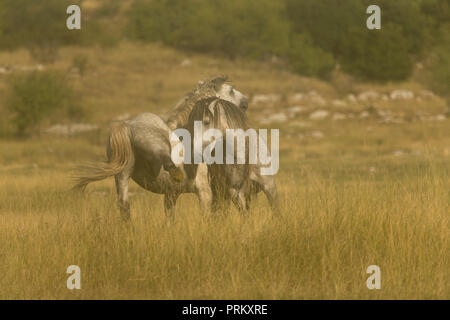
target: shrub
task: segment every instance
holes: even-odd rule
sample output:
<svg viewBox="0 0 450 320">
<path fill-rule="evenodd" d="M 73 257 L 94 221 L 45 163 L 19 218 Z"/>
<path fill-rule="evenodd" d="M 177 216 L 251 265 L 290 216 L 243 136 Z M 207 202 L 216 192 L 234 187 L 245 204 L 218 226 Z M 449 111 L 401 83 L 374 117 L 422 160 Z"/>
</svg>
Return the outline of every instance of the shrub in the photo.
<svg viewBox="0 0 450 320">
<path fill-rule="evenodd" d="M 80 76 L 84 76 L 84 75 L 89 64 L 89 58 L 85 55 L 77 55 L 73 58 L 72 63 L 72 67 L 74 67 L 79 72 Z"/>
<path fill-rule="evenodd" d="M 409 52 L 409 47 L 406 39 L 401 32 L 401 28 L 396 25 L 385 23 L 381 29 L 373 32 L 368 32 L 360 28 L 352 28 L 348 33 L 348 39 L 344 46 L 343 54 L 340 60 L 345 71 L 358 76 L 367 80 L 381 81 L 396 80 L 402 80 L 407 78 L 412 74 L 413 62 Z"/>
<path fill-rule="evenodd" d="M 10 81 L 9 94 L 6 101 L 7 106 L 14 116 L 13 121 L 16 131 L 20 135 L 24 135 L 38 129 L 38 125 L 45 119 L 49 118 L 56 113 L 72 116 L 77 113 L 77 108 L 72 99 L 74 95 L 70 86 L 66 83 L 65 79 L 61 74 L 53 72 L 40 72 L 36 71 L 34 72 L 13 77 Z"/>
<path fill-rule="evenodd" d="M 330 0 L 286 0 L 288 17 L 291 23 L 293 32 L 310 34 L 314 44 L 333 55 L 338 62 L 343 65 L 346 71 L 363 78 L 377 81 L 400 80 L 407 78 L 411 73 L 413 68 L 412 57 L 421 54 L 426 46 L 426 40 L 430 33 L 430 23 L 425 14 L 421 12 L 420 1 L 402 0 L 352 1 Z M 369 31 L 365 28 L 367 16 L 366 9 L 371 4 L 376 4 L 380 6 L 382 11 L 382 30 Z"/>
<path fill-rule="evenodd" d="M 329 75 L 329 74 L 333 69 L 336 64 L 332 55 L 313 45 L 311 38 L 307 35 L 303 34 L 295 34 L 292 38 L 290 48 L 288 53 L 290 65 L 294 72 L 307 76 L 315 76 L 323 78 Z"/>
</svg>

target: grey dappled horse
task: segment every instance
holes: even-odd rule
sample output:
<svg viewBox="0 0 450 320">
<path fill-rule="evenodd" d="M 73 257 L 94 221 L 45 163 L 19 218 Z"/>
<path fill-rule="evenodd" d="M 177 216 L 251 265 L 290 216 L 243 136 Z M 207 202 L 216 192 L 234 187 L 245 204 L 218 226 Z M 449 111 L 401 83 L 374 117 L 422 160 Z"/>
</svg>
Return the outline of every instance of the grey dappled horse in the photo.
<svg viewBox="0 0 450 320">
<path fill-rule="evenodd" d="M 80 168 L 75 177 L 77 181 L 75 188 L 84 190 L 89 183 L 114 176 L 118 196 L 119 208 L 124 219 L 130 219 L 130 206 L 128 200 L 128 183 L 130 178 L 146 190 L 161 194 L 170 194 L 174 189 L 182 188 L 183 176 L 182 170 L 175 166 L 170 156 L 171 152 L 171 146 L 169 138 L 169 129 L 163 120 L 156 115 L 149 113 L 144 113 L 130 120 L 119 122 L 112 125 L 107 145 L 107 162 L 93 164 Z"/>
<path fill-rule="evenodd" d="M 221 152 L 223 156 L 222 160 L 223 164 L 213 163 L 207 164 L 209 181 L 213 197 L 212 208 L 215 212 L 221 204 L 227 204 L 228 200 L 232 200 L 236 207 L 241 211 L 248 209 L 247 195 L 249 191 L 250 183 L 250 166 L 247 162 L 243 164 L 225 164 L 226 147 L 227 143 L 234 143 L 234 137 L 231 141 L 227 141 L 226 129 L 247 129 L 246 115 L 241 109 L 231 102 L 221 99 L 213 97 L 200 100 L 194 106 L 189 116 L 186 128 L 193 138 L 195 132 L 194 127 L 196 122 L 201 123 L 203 131 L 214 129 L 221 133 L 219 139 L 223 148 Z M 212 149 L 213 153 L 218 152 L 219 145 L 218 140 L 208 141 L 202 140 L 202 151 L 211 143 L 215 146 Z M 184 166 L 188 176 L 194 177 L 196 173 L 197 167 L 196 163 Z M 194 143 L 191 143 L 192 151 L 190 156 L 195 157 Z M 248 149 L 246 151 L 246 158 L 248 158 Z M 236 149 L 233 158 L 235 160 Z M 190 163 L 194 163 L 192 158 Z"/>
<path fill-rule="evenodd" d="M 178 128 L 185 128 L 190 114 L 193 108 L 198 101 L 206 98 L 217 97 L 235 104 L 244 112 L 248 109 L 248 98 L 230 85 L 226 77 L 217 77 L 207 80 L 200 81 L 198 85 L 194 90 L 183 97 L 177 104 L 174 109 L 169 112 L 165 119 L 170 129 L 174 130 Z M 263 191 L 266 196 L 273 211 L 279 211 L 279 201 L 275 178 L 273 175 L 262 175 L 260 170 L 262 165 L 259 163 L 256 165 L 251 166 L 250 178 L 251 182 L 249 190 L 247 194 L 248 202 L 250 202 L 259 192 Z M 203 167 L 201 171 L 205 170 Z"/>
</svg>

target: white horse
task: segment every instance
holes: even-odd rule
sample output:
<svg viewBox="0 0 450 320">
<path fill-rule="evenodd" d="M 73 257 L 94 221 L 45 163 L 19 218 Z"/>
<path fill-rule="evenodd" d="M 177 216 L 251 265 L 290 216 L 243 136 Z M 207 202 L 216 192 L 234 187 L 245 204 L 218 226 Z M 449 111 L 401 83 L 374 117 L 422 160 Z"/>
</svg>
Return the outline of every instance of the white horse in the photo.
<svg viewBox="0 0 450 320">
<path fill-rule="evenodd" d="M 199 82 L 198 87 L 181 99 L 177 104 L 174 109 L 169 112 L 165 119 L 170 129 L 174 130 L 178 128 L 184 128 L 187 126 L 188 118 L 196 103 L 202 99 L 216 97 L 230 102 L 239 107 L 242 111 L 246 112 L 248 105 L 248 98 L 240 92 L 234 89 L 228 82 L 227 77 L 217 77 L 212 79 Z M 264 192 L 273 211 L 279 212 L 279 201 L 275 177 L 271 175 L 261 175 L 261 163 L 251 167 L 250 178 L 251 181 L 249 191 L 246 195 L 248 204 L 260 191 Z M 200 168 L 201 171 L 207 171 L 203 168 Z"/>
<path fill-rule="evenodd" d="M 221 143 L 216 139 L 213 143 L 213 153 L 224 155 L 227 149 L 227 144 L 234 144 L 234 136 L 229 142 L 226 133 L 227 129 L 247 129 L 247 122 L 245 114 L 241 109 L 234 104 L 225 100 L 214 97 L 200 100 L 196 103 L 188 119 L 187 129 L 191 137 L 195 134 L 195 125 L 200 122 L 203 130 L 207 131 L 211 129 L 221 133 L 220 137 Z M 248 194 L 250 190 L 250 175 L 251 167 L 248 163 L 240 164 L 224 164 L 222 160 L 222 163 L 213 163 L 207 164 L 207 168 L 208 176 L 213 197 L 212 200 L 212 210 L 216 211 L 222 204 L 226 206 L 230 199 L 240 211 L 246 211 L 249 207 L 248 198 Z M 185 165 L 188 176 L 195 176 L 198 164 Z M 202 141 L 202 150 L 209 145 L 211 141 Z M 195 154 L 194 145 L 195 144 L 191 143 L 191 158 Z M 236 158 L 237 151 L 234 151 L 233 158 Z M 246 158 L 248 158 L 248 148 L 246 148 Z M 189 163 L 194 163 L 192 158 Z M 216 148 L 222 148 L 222 150 L 216 150 Z"/>
</svg>

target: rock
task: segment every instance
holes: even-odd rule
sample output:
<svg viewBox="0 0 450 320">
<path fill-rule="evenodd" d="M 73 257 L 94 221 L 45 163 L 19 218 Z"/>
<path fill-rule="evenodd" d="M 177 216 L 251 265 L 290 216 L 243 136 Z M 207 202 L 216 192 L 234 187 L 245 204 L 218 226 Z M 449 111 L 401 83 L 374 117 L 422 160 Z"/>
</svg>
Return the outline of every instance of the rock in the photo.
<svg viewBox="0 0 450 320">
<path fill-rule="evenodd" d="M 253 104 L 272 104 L 277 103 L 281 101 L 281 95 L 277 94 L 268 94 L 266 95 L 261 94 L 253 96 L 252 101 Z"/>
<path fill-rule="evenodd" d="M 78 133 L 82 133 L 94 131 L 99 129 L 100 128 L 96 125 L 88 124 L 79 123 L 81 124 L 70 124 L 66 125 L 62 124 L 57 124 L 52 126 L 44 131 L 44 133 L 60 135 L 65 136 L 70 136 L 74 135 Z"/>
<path fill-rule="evenodd" d="M 391 92 L 390 97 L 391 99 L 396 100 L 407 100 L 414 99 L 414 94 L 412 91 L 408 90 L 395 90 Z"/>
<path fill-rule="evenodd" d="M 378 115 L 381 117 L 385 117 L 390 116 L 391 112 L 388 110 L 377 110 Z"/>
<path fill-rule="evenodd" d="M 326 100 L 324 98 L 317 94 L 313 95 L 312 94 L 309 98 L 310 102 L 317 105 L 322 106 L 326 105 Z"/>
<path fill-rule="evenodd" d="M 35 66 L 34 66 L 19 65 L 13 66 L 13 70 L 29 72 L 27 71 L 33 71 L 37 70 L 38 71 L 42 71 L 44 70 L 44 66 L 40 64 L 39 64 Z"/>
<path fill-rule="evenodd" d="M 332 120 L 337 121 L 343 120 L 347 119 L 347 116 L 345 114 L 341 113 L 335 113 L 332 118 Z"/>
<path fill-rule="evenodd" d="M 325 110 L 318 110 L 310 114 L 309 118 L 313 120 L 322 120 L 328 117 L 329 116 L 329 112 Z"/>
<path fill-rule="evenodd" d="M 350 94 L 347 96 L 347 100 L 348 100 L 353 103 L 357 102 L 357 99 L 355 95 L 354 94 Z"/>
<path fill-rule="evenodd" d="M 20 65 L 6 66 L 4 66 L 0 67 L 0 74 L 5 74 L 17 71 L 29 72 L 30 71 L 41 71 L 45 70 L 45 69 L 44 65 L 40 64 L 37 65 L 33 66 Z"/>
<path fill-rule="evenodd" d="M 316 138 L 322 138 L 324 137 L 324 133 L 320 131 L 314 131 L 311 133 L 311 137 Z"/>
<path fill-rule="evenodd" d="M 322 106 L 326 105 L 326 100 L 319 94 L 316 91 L 312 90 L 306 94 L 302 93 L 298 93 L 293 95 L 289 97 L 289 102 L 292 103 L 297 103 L 301 102 L 306 103 L 306 102 L 317 105 Z"/>
<path fill-rule="evenodd" d="M 302 102 L 304 100 L 305 96 L 303 93 L 297 93 L 289 97 L 289 101 L 295 103 Z"/>
<path fill-rule="evenodd" d="M 367 92 L 363 92 L 358 95 L 358 100 L 363 101 L 375 100 L 379 99 L 380 96 L 379 93 L 378 93 L 374 91 L 365 91 Z"/>
<path fill-rule="evenodd" d="M 440 115 L 436 115 L 433 120 L 436 121 L 444 121 L 446 120 L 446 116 L 443 114 L 438 114 Z"/>
<path fill-rule="evenodd" d="M 346 107 L 347 105 L 344 101 L 340 100 L 333 100 L 332 103 L 333 106 L 336 107 Z"/>
<path fill-rule="evenodd" d="M 192 65 L 192 64 L 191 60 L 187 59 L 186 59 L 182 61 L 180 65 L 183 67 L 188 67 Z"/>
<path fill-rule="evenodd" d="M 264 124 L 272 123 L 275 122 L 282 123 L 287 121 L 288 119 L 287 115 L 283 113 L 277 113 L 270 115 L 261 121 L 260 122 Z"/>
<path fill-rule="evenodd" d="M 434 93 L 428 90 L 423 90 L 419 92 L 420 97 L 424 99 L 429 100 L 434 98 L 437 96 Z"/>
<path fill-rule="evenodd" d="M 289 117 L 294 117 L 300 113 L 305 111 L 306 109 L 305 107 L 301 106 L 293 106 L 286 109 L 287 112 Z"/>
<path fill-rule="evenodd" d="M 368 111 L 364 111 L 359 114 L 359 118 L 364 119 L 369 117 L 370 115 L 370 113 Z"/>
<path fill-rule="evenodd" d="M 4 67 L 0 67 L 0 74 L 5 74 L 10 73 L 10 68 L 7 66 L 2 66 Z"/>
</svg>

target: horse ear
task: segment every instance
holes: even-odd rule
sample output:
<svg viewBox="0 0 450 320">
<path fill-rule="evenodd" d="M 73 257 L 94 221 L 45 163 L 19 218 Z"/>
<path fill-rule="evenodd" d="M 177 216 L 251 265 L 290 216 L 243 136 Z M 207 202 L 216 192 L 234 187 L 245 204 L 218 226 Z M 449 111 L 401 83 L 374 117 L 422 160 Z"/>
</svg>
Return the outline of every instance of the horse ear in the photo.
<svg viewBox="0 0 450 320">
<path fill-rule="evenodd" d="M 213 83 L 215 90 L 218 91 L 220 90 L 222 86 L 227 80 L 225 77 L 220 77 L 213 79 L 212 83 Z"/>
</svg>

